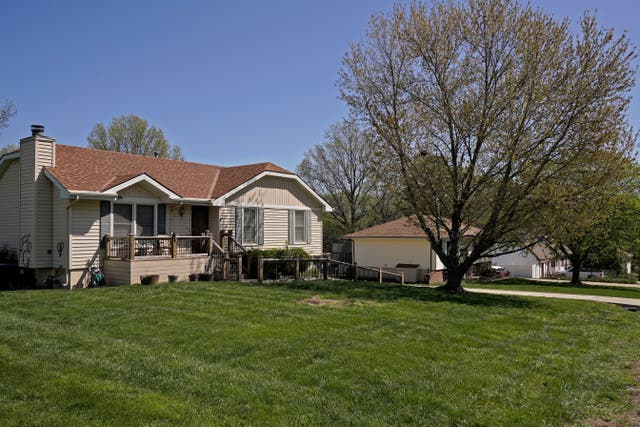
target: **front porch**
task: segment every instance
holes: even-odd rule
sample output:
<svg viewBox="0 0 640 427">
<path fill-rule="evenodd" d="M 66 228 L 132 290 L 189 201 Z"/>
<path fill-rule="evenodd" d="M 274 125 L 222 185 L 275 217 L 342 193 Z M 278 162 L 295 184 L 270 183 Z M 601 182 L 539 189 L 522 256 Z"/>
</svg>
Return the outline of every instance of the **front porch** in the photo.
<svg viewBox="0 0 640 427">
<path fill-rule="evenodd" d="M 104 238 L 104 250 L 105 256 L 103 268 L 108 285 L 127 284 L 134 284 L 141 283 L 142 276 L 159 275 L 159 282 L 168 282 L 170 275 L 177 276 L 177 281 L 188 281 L 191 274 L 219 272 L 221 278 L 225 280 L 241 280 L 243 275 L 237 275 L 242 265 L 242 256 L 233 238 L 226 235 L 221 236 L 221 242 L 228 241 L 222 245 L 232 250 L 227 252 L 216 242 L 211 233 L 198 236 L 179 236 L 174 233 L 170 236 L 144 236 L 112 237 L 107 234 Z"/>
</svg>

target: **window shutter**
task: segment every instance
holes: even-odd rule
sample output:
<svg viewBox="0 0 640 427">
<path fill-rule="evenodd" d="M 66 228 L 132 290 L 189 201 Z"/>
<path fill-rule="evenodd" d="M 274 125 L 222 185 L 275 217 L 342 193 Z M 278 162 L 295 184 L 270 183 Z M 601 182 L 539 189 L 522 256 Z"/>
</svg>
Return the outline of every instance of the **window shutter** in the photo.
<svg viewBox="0 0 640 427">
<path fill-rule="evenodd" d="M 307 210 L 304 211 L 305 231 L 305 239 L 307 244 L 311 244 L 311 211 Z"/>
<path fill-rule="evenodd" d="M 257 211 L 257 243 L 260 245 L 264 245 L 264 208 L 258 208 Z"/>
<path fill-rule="evenodd" d="M 291 245 L 295 243 L 295 210 L 291 209 L 288 212 L 288 241 L 289 245 Z"/>
<path fill-rule="evenodd" d="M 238 242 L 242 243 L 242 239 L 243 219 L 243 208 L 241 207 L 236 207 L 235 212 L 235 237 Z"/>
<path fill-rule="evenodd" d="M 107 201 L 101 201 L 100 204 L 100 248 L 105 249 L 105 240 L 104 238 L 105 234 L 110 233 L 110 220 L 111 206 L 111 202 Z"/>
</svg>

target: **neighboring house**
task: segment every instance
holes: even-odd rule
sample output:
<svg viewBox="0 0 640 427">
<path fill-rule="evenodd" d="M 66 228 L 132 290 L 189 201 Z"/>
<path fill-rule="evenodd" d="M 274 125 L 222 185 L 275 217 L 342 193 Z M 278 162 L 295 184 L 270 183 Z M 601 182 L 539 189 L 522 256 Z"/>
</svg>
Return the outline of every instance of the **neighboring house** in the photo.
<svg viewBox="0 0 640 427">
<path fill-rule="evenodd" d="M 0 156 L 0 243 L 17 252 L 20 266 L 40 281 L 59 267 L 65 270 L 68 284 L 79 286 L 87 281 L 87 264 L 102 265 L 109 284 L 138 283 L 141 275 L 160 274 L 163 281 L 171 273 L 184 280 L 188 274 L 205 271 L 212 248 L 223 234 L 232 234 L 245 248 L 301 247 L 315 256 L 322 253 L 322 213 L 331 210 L 330 206 L 295 174 L 269 162 L 235 167 L 223 167 L 56 144 L 55 139 L 43 135 L 44 127 L 33 125 L 31 136 L 20 140 L 20 150 Z M 209 236 L 205 250 L 202 236 Z"/>
<path fill-rule="evenodd" d="M 404 273 L 406 282 L 424 282 L 429 274 L 431 282 L 438 282 L 443 280 L 444 265 L 431 247 L 430 243 L 415 217 L 405 217 L 346 235 L 353 243 L 352 257 L 359 266 L 363 266 L 376 268 L 380 267 L 386 270 Z M 478 232 L 477 228 L 470 227 L 468 234 Z"/>
<path fill-rule="evenodd" d="M 556 273 L 566 272 L 569 264 L 567 261 L 559 258 L 548 248 L 544 244 L 538 243 L 530 248 L 509 254 L 498 256 L 492 258 L 492 264 L 504 267 L 510 272 L 511 277 L 534 278 L 544 278 Z"/>
</svg>

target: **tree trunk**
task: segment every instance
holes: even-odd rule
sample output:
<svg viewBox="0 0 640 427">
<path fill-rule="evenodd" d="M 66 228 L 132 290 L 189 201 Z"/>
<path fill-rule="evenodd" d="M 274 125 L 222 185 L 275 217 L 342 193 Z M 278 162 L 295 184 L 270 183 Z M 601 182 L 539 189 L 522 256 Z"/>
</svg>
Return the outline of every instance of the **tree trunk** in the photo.
<svg viewBox="0 0 640 427">
<path fill-rule="evenodd" d="M 572 261 L 572 276 L 571 283 L 574 284 L 581 284 L 580 275 L 581 267 L 581 263 Z"/>
<path fill-rule="evenodd" d="M 457 268 L 448 268 L 447 271 L 448 276 L 446 283 L 439 288 L 441 289 L 453 292 L 463 292 L 464 290 L 462 286 L 462 280 L 466 271 L 462 267 L 458 266 Z"/>
</svg>

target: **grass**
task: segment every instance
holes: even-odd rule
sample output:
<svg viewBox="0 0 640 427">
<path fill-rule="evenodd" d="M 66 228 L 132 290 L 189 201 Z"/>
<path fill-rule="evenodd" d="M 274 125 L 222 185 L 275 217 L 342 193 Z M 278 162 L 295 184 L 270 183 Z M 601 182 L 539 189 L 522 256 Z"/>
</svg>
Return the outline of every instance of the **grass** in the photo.
<svg viewBox="0 0 640 427">
<path fill-rule="evenodd" d="M 590 285 L 586 284 L 578 285 L 560 282 L 546 282 L 517 278 L 512 278 L 491 282 L 476 282 L 463 284 L 465 288 L 477 288 L 540 292 L 559 293 L 589 295 L 605 296 L 640 299 L 640 288 L 636 288 Z"/>
<path fill-rule="evenodd" d="M 21 291 L 0 293 L 0 412 L 4 425 L 383 425 L 566 425 L 594 418 L 609 419 L 632 408 L 627 388 L 633 383 L 627 369 L 640 358 L 640 314 L 603 304 L 475 294 L 448 295 L 434 289 L 346 282 L 318 282 L 263 285 L 198 282 L 71 291 Z M 310 306 L 300 301 L 315 296 L 344 302 L 340 305 Z"/>
</svg>

